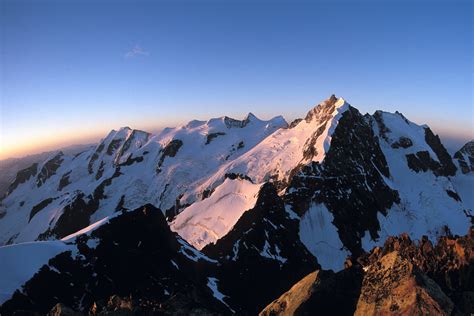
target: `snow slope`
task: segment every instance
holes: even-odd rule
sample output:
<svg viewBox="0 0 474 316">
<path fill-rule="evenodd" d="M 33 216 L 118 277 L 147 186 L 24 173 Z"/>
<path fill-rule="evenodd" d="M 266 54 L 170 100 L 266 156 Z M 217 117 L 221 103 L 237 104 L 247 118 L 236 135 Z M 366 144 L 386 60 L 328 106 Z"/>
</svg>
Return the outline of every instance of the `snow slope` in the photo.
<svg viewBox="0 0 474 316">
<path fill-rule="evenodd" d="M 32 242 L 0 247 L 0 304 L 9 299 L 16 289 L 17 289 L 27 281 L 45 264 L 47 264 L 48 260 L 60 253 L 72 249 L 72 247 L 60 241 L 46 241 L 44 242 Z"/>
<path fill-rule="evenodd" d="M 222 166 L 218 172 L 211 177 L 202 187 L 213 187 L 222 180 L 224 174 L 229 173 L 240 173 L 248 176 L 256 183 L 261 183 L 271 179 L 284 180 L 288 180 L 291 171 L 300 164 L 306 164 L 312 161 L 320 161 L 324 159 L 326 153 L 329 149 L 331 140 L 331 136 L 338 123 L 339 117 L 349 108 L 349 104 L 341 97 L 332 103 L 328 100 L 318 105 L 308 113 L 314 113 L 313 116 L 299 122 L 296 126 L 286 129 L 279 129 L 256 146 L 240 157 Z M 317 154 L 305 157 L 304 152 L 310 146 L 315 148 Z M 315 138 L 314 144 L 308 142 Z"/>
<path fill-rule="evenodd" d="M 195 203 L 183 210 L 171 224 L 171 229 L 176 232 L 193 246 L 200 250 L 209 243 L 214 243 L 223 236 L 227 234 L 244 212 L 254 207 L 260 187 L 258 184 L 254 184 L 247 180 L 235 179 L 236 180 L 226 179 L 221 185 L 217 187 L 210 197 Z"/>
<path fill-rule="evenodd" d="M 19 183 L 15 189 L 0 202 L 0 210 L 3 216 L 0 220 L 0 244 L 36 240 L 43 232 L 53 228 L 64 213 L 66 208 L 79 199 L 91 205 L 91 213 L 88 223 L 93 223 L 121 209 L 131 209 L 150 203 L 171 214 L 179 212 L 183 207 L 201 199 L 202 192 L 200 185 L 223 164 L 242 155 L 270 134 L 287 125 L 282 117 L 276 117 L 268 121 L 260 120 L 250 113 L 244 120 L 240 121 L 225 117 L 217 118 L 206 121 L 192 121 L 184 126 L 166 129 L 154 136 L 142 131 L 132 130 L 128 127 L 115 131 L 111 131 L 97 146 L 77 155 L 64 154 L 58 168 L 54 170 L 41 186 L 37 186 L 37 180 L 44 166 L 55 157 L 50 157 L 37 166 L 37 171 L 26 180 Z M 188 197 L 180 205 L 175 202 L 186 192 Z M 169 144 L 182 144 L 173 147 Z"/>
<path fill-rule="evenodd" d="M 312 204 L 304 215 L 300 221 L 300 238 L 302 242 L 313 255 L 318 258 L 319 263 L 323 269 L 331 269 L 335 271 L 343 270 L 344 266 L 344 261 L 351 253 L 345 249 L 339 237 L 337 229 L 333 224 L 333 216 L 324 204 Z"/>
<path fill-rule="evenodd" d="M 406 156 L 421 151 L 428 151 L 432 160 L 439 161 L 438 157 L 425 139 L 425 126 L 420 126 L 409 121 L 399 113 L 393 113 L 379 112 L 388 131 L 379 140 L 390 170 L 391 179 L 385 178 L 386 183 L 392 188 L 398 191 L 400 198 L 400 202 L 387 211 L 387 217 L 379 212 L 378 217 L 380 225 L 379 240 L 373 241 L 367 232 L 362 240 L 364 249 L 369 250 L 375 245 L 379 245 L 384 242 L 387 237 L 407 233 L 414 239 L 419 239 L 426 234 L 432 241 L 436 241 L 438 237 L 446 233 L 446 226 L 454 234 L 464 235 L 468 231 L 470 224 L 464 210 L 472 209 L 471 194 L 469 194 L 469 180 L 472 176 L 457 175 L 453 177 L 437 176 L 430 170 L 423 172 L 417 172 L 411 169 L 408 165 Z M 406 148 L 393 148 L 392 144 L 402 137 L 411 139 L 412 145 Z M 461 202 L 449 196 L 448 191 L 454 192 L 461 197 Z M 374 128 L 379 134 L 379 127 L 374 122 Z"/>
</svg>

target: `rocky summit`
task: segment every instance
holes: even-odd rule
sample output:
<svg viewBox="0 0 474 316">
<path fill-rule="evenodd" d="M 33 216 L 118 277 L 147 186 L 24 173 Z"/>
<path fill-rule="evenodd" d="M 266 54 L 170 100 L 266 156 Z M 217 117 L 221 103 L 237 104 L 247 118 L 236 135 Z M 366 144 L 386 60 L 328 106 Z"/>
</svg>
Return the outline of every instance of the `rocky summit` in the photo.
<svg viewBox="0 0 474 316">
<path fill-rule="evenodd" d="M 204 121 L 194 120 L 182 126 L 165 129 L 156 134 L 125 127 L 112 131 L 95 146 L 83 146 L 80 151 L 56 151 L 28 159 L 16 173 L 0 201 L 0 315 L 309 315 L 322 314 L 345 315 L 469 315 L 474 312 L 473 247 L 474 171 L 473 142 L 469 142 L 452 156 L 429 126 L 415 124 L 399 112 L 364 114 L 344 99 L 332 95 L 289 124 L 280 116 L 264 121 L 250 113 L 240 120 L 225 116 Z"/>
</svg>

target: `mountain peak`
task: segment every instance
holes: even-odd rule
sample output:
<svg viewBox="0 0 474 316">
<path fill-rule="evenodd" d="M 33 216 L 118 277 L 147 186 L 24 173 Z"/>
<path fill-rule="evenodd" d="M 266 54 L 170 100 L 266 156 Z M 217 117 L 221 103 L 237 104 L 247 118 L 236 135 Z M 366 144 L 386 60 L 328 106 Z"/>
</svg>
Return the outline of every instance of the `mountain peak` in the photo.
<svg viewBox="0 0 474 316">
<path fill-rule="evenodd" d="M 305 118 L 306 122 L 308 123 L 312 121 L 314 117 L 318 117 L 322 115 L 332 114 L 334 111 L 339 109 L 343 107 L 348 104 L 343 98 L 337 98 L 333 93 L 329 98 L 321 102 L 308 112 Z M 342 109 L 341 111 L 337 111 L 339 112 L 343 112 Z"/>
<path fill-rule="evenodd" d="M 251 112 L 249 112 L 246 116 L 244 120 L 246 122 L 255 121 L 259 121 L 260 119 Z"/>
</svg>

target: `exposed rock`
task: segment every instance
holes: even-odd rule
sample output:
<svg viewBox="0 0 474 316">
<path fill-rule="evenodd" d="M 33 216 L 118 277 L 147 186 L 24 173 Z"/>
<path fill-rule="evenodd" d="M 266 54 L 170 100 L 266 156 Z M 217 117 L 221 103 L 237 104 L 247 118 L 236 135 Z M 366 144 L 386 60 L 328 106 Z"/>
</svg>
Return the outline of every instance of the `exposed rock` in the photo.
<svg viewBox="0 0 474 316">
<path fill-rule="evenodd" d="M 442 236 L 434 246 L 425 236 L 421 241 L 417 242 L 412 241 L 405 233 L 398 237 L 389 237 L 382 248 L 375 247 L 368 255 L 361 256 L 358 261 L 367 267 L 374 264 L 384 256 L 396 251 L 403 260 L 407 260 L 439 285 L 444 293 L 449 296 L 455 305 L 455 311 L 461 314 L 466 314 L 474 312 L 474 302 L 472 294 L 474 291 L 474 230 L 472 227 L 466 236 L 457 237 Z"/>
<path fill-rule="evenodd" d="M 23 169 L 18 172 L 16 177 L 13 183 L 10 185 L 6 195 L 8 195 L 14 190 L 21 184 L 29 180 L 31 177 L 36 175 L 38 166 L 38 163 L 33 163 L 30 167 Z"/>
<path fill-rule="evenodd" d="M 110 156 L 114 154 L 114 153 L 120 146 L 123 140 L 124 139 L 113 139 L 109 144 L 109 146 L 107 148 L 106 154 Z"/>
<path fill-rule="evenodd" d="M 145 144 L 150 138 L 151 134 L 144 131 L 134 129 L 128 134 L 122 146 L 120 146 L 114 160 L 114 166 L 123 165 L 130 165 L 136 162 L 141 162 L 143 159 L 143 157 L 137 157 L 133 159 L 131 158 L 131 154 L 128 155 L 126 162 L 121 164 L 120 162 L 125 153 L 130 149 L 133 143 L 139 148 Z"/>
<path fill-rule="evenodd" d="M 101 161 L 100 165 L 99 166 L 98 170 L 96 174 L 95 179 L 98 180 L 102 177 L 104 170 L 105 165 L 104 161 Z"/>
<path fill-rule="evenodd" d="M 387 134 L 391 132 L 391 130 L 385 125 L 382 114 L 382 111 L 376 111 L 373 115 L 373 117 L 378 127 L 379 133 L 379 137 L 380 137 L 387 141 L 389 140 Z"/>
<path fill-rule="evenodd" d="M 80 193 L 75 196 L 69 204 L 65 206 L 62 214 L 59 218 L 54 226 L 38 236 L 38 239 L 41 240 L 49 239 L 52 237 L 58 238 L 62 238 L 79 230 L 89 225 L 90 223 L 89 218 L 93 211 L 89 205 L 84 198 L 84 194 Z"/>
<path fill-rule="evenodd" d="M 224 122 L 227 128 L 242 128 L 246 126 L 248 126 L 246 125 L 252 121 L 252 120 L 257 119 L 252 113 L 248 113 L 248 114 L 244 120 L 238 120 L 225 116 L 224 118 Z"/>
<path fill-rule="evenodd" d="M 401 136 L 396 142 L 392 143 L 391 147 L 395 149 L 400 148 L 408 148 L 412 146 L 413 144 L 412 140 L 409 138 Z"/>
<path fill-rule="evenodd" d="M 83 314 L 79 312 L 77 312 L 72 309 L 61 303 L 57 303 L 48 313 L 47 316 L 82 316 Z"/>
<path fill-rule="evenodd" d="M 425 130 L 425 139 L 426 143 L 430 146 L 435 153 L 440 163 L 440 167 L 434 171 L 436 175 L 449 176 L 455 176 L 457 169 L 453 162 L 451 157 L 442 143 L 438 135 L 434 135 L 430 128 L 426 127 Z"/>
<path fill-rule="evenodd" d="M 449 154 L 441 142 L 438 136 L 435 136 L 429 128 L 425 128 L 425 140 L 435 153 L 439 161 L 433 159 L 428 151 L 419 151 L 415 154 L 410 154 L 406 155 L 408 167 L 417 172 L 426 172 L 430 170 L 437 176 L 454 176 L 457 170 Z"/>
<path fill-rule="evenodd" d="M 89 174 L 92 174 L 95 161 L 99 158 L 99 156 L 103 150 L 105 146 L 105 145 L 102 140 L 102 142 L 99 145 L 95 151 L 92 155 L 89 161 L 88 166 L 88 170 Z"/>
<path fill-rule="evenodd" d="M 63 152 L 59 152 L 57 155 L 45 163 L 41 169 L 37 177 L 37 181 L 36 182 L 38 187 L 40 187 L 48 179 L 55 174 L 57 170 L 60 166 L 64 159 L 63 158 L 64 155 Z"/>
<path fill-rule="evenodd" d="M 356 260 L 347 260 L 346 269 L 336 273 L 322 270 L 311 273 L 295 284 L 292 288 L 266 307 L 259 315 L 312 315 L 317 314 L 354 315 L 471 315 L 474 310 L 474 229 L 471 229 L 468 235 L 461 237 L 442 237 L 435 246 L 426 238 L 414 243 L 406 234 L 388 238 L 383 247 L 376 247 L 369 253 L 362 255 Z"/>
<path fill-rule="evenodd" d="M 290 123 L 289 128 L 293 128 L 300 123 L 303 119 L 302 118 L 298 118 L 294 120 Z"/>
<path fill-rule="evenodd" d="M 254 183 L 251 178 L 246 175 L 238 173 L 226 173 L 224 176 L 225 179 L 229 178 L 229 179 L 233 180 L 238 179 L 250 181 L 252 183 Z"/>
<path fill-rule="evenodd" d="M 337 98 L 333 93 L 329 98 L 309 111 L 305 118 L 306 123 L 310 123 L 314 117 L 320 117 L 322 122 L 326 120 L 326 119 L 330 117 L 331 114 L 334 110 L 335 103 L 336 103 L 338 99 Z"/>
<path fill-rule="evenodd" d="M 451 190 L 446 190 L 446 191 L 448 195 L 449 196 L 455 200 L 459 202 L 461 201 L 461 199 L 459 195 L 455 192 Z"/>
<path fill-rule="evenodd" d="M 397 251 L 393 251 L 368 267 L 362 283 L 361 291 L 356 310 L 354 315 L 379 315 L 396 313 L 402 315 L 451 315 L 454 306 L 452 302 L 435 282 L 424 274 L 415 266 L 406 259 L 402 258 Z"/>
<path fill-rule="evenodd" d="M 474 140 L 467 143 L 458 151 L 454 154 L 454 158 L 457 160 L 463 174 L 466 174 L 474 171 Z"/>
<path fill-rule="evenodd" d="M 380 147 L 379 140 L 374 134 L 370 120 L 361 115 L 357 109 L 350 107 L 342 115 L 333 133 L 330 147 L 322 163 L 312 162 L 307 166 L 298 166 L 285 193 L 284 199 L 298 215 L 302 216 L 309 208 L 312 203 L 324 203 L 331 212 L 334 218 L 334 224 L 338 230 L 341 241 L 356 257 L 363 252 L 360 239 L 367 229 L 376 240 L 380 228 L 377 216 L 378 211 L 385 215 L 386 210 L 399 201 L 399 194 L 385 183 L 384 177 L 389 178 L 390 172 L 384 155 Z"/>
<path fill-rule="evenodd" d="M 156 169 L 157 173 L 161 172 L 161 167 L 166 157 L 175 157 L 176 154 L 183 144 L 183 142 L 182 141 L 178 139 L 174 139 L 169 142 L 161 151 L 161 155 Z"/>
<path fill-rule="evenodd" d="M 215 138 L 219 136 L 221 136 L 227 134 L 223 132 L 217 132 L 215 133 L 211 133 L 207 135 L 205 144 L 207 145 L 208 144 Z"/>
<path fill-rule="evenodd" d="M 267 183 L 261 187 L 255 207 L 245 212 L 227 235 L 218 240 L 215 244 L 209 244 L 202 250 L 205 254 L 221 263 L 221 267 L 216 272 L 216 278 L 220 280 L 219 290 L 229 297 L 224 300 L 238 313 L 256 314 L 275 298 L 304 276 L 319 267 L 318 263 L 301 242 L 298 236 L 298 222 L 289 218 L 282 201 L 272 184 Z"/>
<path fill-rule="evenodd" d="M 353 268 L 336 273 L 330 271 L 318 270 L 308 275 L 298 282 L 287 292 L 267 306 L 259 315 L 265 316 L 276 315 L 312 315 L 316 314 L 327 315 L 352 315 L 355 310 L 362 280 L 362 273 Z"/>
<path fill-rule="evenodd" d="M 427 151 L 420 151 L 415 154 L 407 154 L 406 156 L 408 167 L 416 172 L 426 172 L 430 170 L 437 172 L 438 169 L 440 169 L 441 165 L 431 157 L 429 152 Z"/>
<path fill-rule="evenodd" d="M 36 214 L 43 209 L 48 205 L 55 199 L 53 198 L 48 198 L 35 205 L 30 212 L 29 221 L 30 222 L 31 220 L 35 215 Z"/>
<path fill-rule="evenodd" d="M 45 314 L 60 302 L 80 312 L 95 315 L 141 315 L 151 313 L 160 314 L 187 315 L 201 311 L 211 315 L 228 313 L 226 306 L 214 298 L 207 284 L 206 271 L 216 270 L 216 265 L 173 233 L 170 230 L 162 212 L 151 205 L 147 205 L 132 211 L 123 213 L 85 235 L 81 235 L 71 242 L 78 250 L 63 252 L 53 258 L 9 300 L 0 307 L 0 314 L 11 315 L 18 310 Z"/>
<path fill-rule="evenodd" d="M 69 171 L 64 174 L 63 175 L 60 180 L 58 187 L 58 191 L 60 191 L 65 187 L 69 185 L 71 183 L 69 177 L 72 171 Z"/>
<path fill-rule="evenodd" d="M 144 160 L 144 156 L 132 157 L 132 155 L 129 155 L 126 161 L 118 165 L 119 166 L 129 166 L 135 163 L 138 163 L 143 161 Z"/>
</svg>

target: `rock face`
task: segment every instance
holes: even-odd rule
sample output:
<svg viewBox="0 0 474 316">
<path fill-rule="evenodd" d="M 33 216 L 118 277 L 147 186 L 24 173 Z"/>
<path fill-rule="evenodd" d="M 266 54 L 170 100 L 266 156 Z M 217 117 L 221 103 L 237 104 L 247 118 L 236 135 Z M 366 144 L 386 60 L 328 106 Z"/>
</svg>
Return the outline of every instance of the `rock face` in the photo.
<svg viewBox="0 0 474 316">
<path fill-rule="evenodd" d="M 425 238 L 416 243 L 406 235 L 388 238 L 383 247 L 378 247 L 354 260 L 346 261 L 346 269 L 336 273 L 322 270 L 316 271 L 306 276 L 285 293 L 262 310 L 260 315 L 312 315 L 316 313 L 345 315 L 470 315 L 474 310 L 473 298 L 474 282 L 473 275 L 474 251 L 474 231 L 472 227 L 468 235 L 460 237 L 442 237 L 435 246 Z"/>
<path fill-rule="evenodd" d="M 325 315 L 351 315 L 354 313 L 362 279 L 362 274 L 354 268 L 336 273 L 329 271 L 319 270 L 310 274 L 297 283 L 287 292 L 267 306 L 259 315 L 265 316 L 276 315 L 314 315 L 315 313 Z"/>
<path fill-rule="evenodd" d="M 298 238 L 298 224 L 296 220 L 290 218 L 284 209 L 283 202 L 277 194 L 275 187 L 271 184 L 266 184 L 260 190 L 258 199 L 254 208 L 244 213 L 230 232 L 214 244 L 210 244 L 202 250 L 205 254 L 221 263 L 221 268 L 217 270 L 216 276 L 221 282 L 220 290 L 228 296 L 227 301 L 235 312 L 249 313 L 253 314 L 257 313 L 277 295 L 283 292 L 303 276 L 318 267 L 317 261 L 307 250 Z"/>
<path fill-rule="evenodd" d="M 402 258 L 396 250 L 384 256 L 373 264 L 367 267 L 362 284 L 361 291 L 356 310 L 354 315 L 377 315 L 394 313 L 404 315 L 451 315 L 453 308 L 453 303 L 435 282 L 422 273 L 419 269 L 407 260 Z"/>
<path fill-rule="evenodd" d="M 211 261 L 188 245 L 175 234 L 171 232 L 161 211 L 151 205 L 147 205 L 134 211 L 128 212 L 114 218 L 88 233 L 69 238 L 70 250 L 61 253 L 53 258 L 30 280 L 6 302 L 0 308 L 1 315 L 10 315 L 17 311 L 48 313 L 58 302 L 75 310 L 87 313 L 91 311 L 99 313 L 118 306 L 123 309 L 123 303 L 117 303 L 118 299 L 110 298 L 115 295 L 134 298 L 133 305 L 137 307 L 146 306 L 149 311 L 162 311 L 166 305 L 172 310 L 188 313 L 200 307 L 210 311 L 222 313 L 228 310 L 223 303 L 213 297 L 212 292 L 207 286 L 204 270 L 206 265 L 215 265 Z"/>
<path fill-rule="evenodd" d="M 64 156 L 63 152 L 59 152 L 56 156 L 46 162 L 41 169 L 37 177 L 36 185 L 39 187 L 48 179 L 55 174 L 58 169 L 63 161 L 63 156 Z"/>
<path fill-rule="evenodd" d="M 408 235 L 404 234 L 398 237 L 389 237 L 382 248 L 376 248 L 367 255 L 362 256 L 357 260 L 366 267 L 372 266 L 388 254 L 396 252 L 401 259 L 406 261 L 430 279 L 435 281 L 444 293 L 449 296 L 454 303 L 456 313 L 467 314 L 474 311 L 474 302 L 472 294 L 474 290 L 474 230 L 471 226 L 469 233 L 465 236 L 459 237 L 447 236 L 441 237 L 435 245 L 425 237 L 418 242 L 412 241 Z"/>
<path fill-rule="evenodd" d="M 460 150 L 455 153 L 454 158 L 457 160 L 463 174 L 466 174 L 474 171 L 474 141 L 469 141 L 471 142 L 466 143 Z"/>
<path fill-rule="evenodd" d="M 334 217 L 333 225 L 339 230 L 339 236 L 343 244 L 351 251 L 357 254 L 361 253 L 362 249 L 360 239 L 364 232 L 368 231 L 375 237 L 380 229 L 377 218 L 377 212 L 384 212 L 399 200 L 398 192 L 389 187 L 383 179 L 391 176 L 385 157 L 381 151 L 378 139 L 374 134 L 371 126 L 361 114 L 354 108 L 350 107 L 341 117 L 332 137 L 331 144 L 325 159 L 322 163 L 312 163 L 304 167 L 293 177 L 284 199 L 298 215 L 303 215 L 311 203 L 324 204 L 330 210 Z"/>
<path fill-rule="evenodd" d="M 30 167 L 23 169 L 18 172 L 16 177 L 14 181 L 10 185 L 6 194 L 7 195 L 15 190 L 18 186 L 19 185 L 27 181 L 32 177 L 36 175 L 38 166 L 38 163 L 33 163 Z"/>
</svg>

